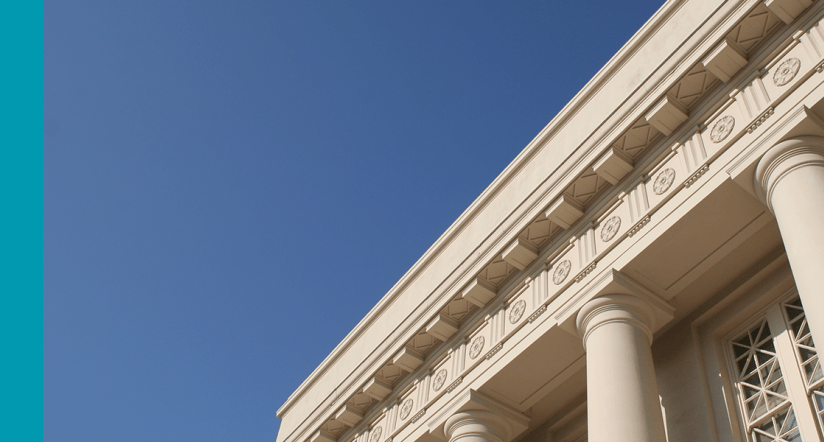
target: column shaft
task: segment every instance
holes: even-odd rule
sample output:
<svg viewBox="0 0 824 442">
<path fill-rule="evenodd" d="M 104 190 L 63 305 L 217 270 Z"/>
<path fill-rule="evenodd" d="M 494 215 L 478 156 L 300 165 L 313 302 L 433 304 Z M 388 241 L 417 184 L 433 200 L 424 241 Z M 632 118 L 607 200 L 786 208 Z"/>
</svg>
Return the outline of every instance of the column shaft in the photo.
<svg viewBox="0 0 824 442">
<path fill-rule="evenodd" d="M 587 385 L 588 441 L 593 442 L 665 442 L 665 435 L 650 345 L 651 341 L 650 326 L 653 316 L 652 308 L 638 298 L 628 295 L 609 295 L 591 300 L 580 312 L 578 318 L 579 331 L 583 334 L 587 361 Z"/>
<path fill-rule="evenodd" d="M 776 217 L 798 291 L 804 307 L 813 337 L 816 343 L 824 342 L 824 139 L 817 137 L 801 137 L 782 142 L 773 147 L 759 162 L 756 172 L 756 187 L 765 203 L 770 207 Z"/>
</svg>

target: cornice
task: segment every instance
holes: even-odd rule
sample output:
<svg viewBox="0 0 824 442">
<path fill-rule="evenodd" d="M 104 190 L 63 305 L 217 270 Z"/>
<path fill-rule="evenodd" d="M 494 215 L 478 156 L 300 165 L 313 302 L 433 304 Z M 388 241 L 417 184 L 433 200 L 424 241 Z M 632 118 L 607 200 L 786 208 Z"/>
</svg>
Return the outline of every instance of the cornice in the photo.
<svg viewBox="0 0 824 442">
<path fill-rule="evenodd" d="M 304 381 L 277 411 L 277 416 L 281 417 L 301 395 L 306 387 L 338 357 L 341 350 L 359 334 L 393 299 L 396 294 L 402 291 L 410 279 L 414 278 L 454 237 L 455 233 L 463 229 L 466 225 L 491 197 L 496 194 L 518 169 L 532 157 L 537 149 L 542 145 L 587 102 L 594 93 L 601 89 L 611 76 L 625 64 L 641 44 L 645 42 L 661 28 L 665 21 L 682 7 L 686 0 L 668 0 L 645 24 L 569 102 L 482 193 L 434 243 L 424 254 L 401 278 L 378 303 Z"/>
<path fill-rule="evenodd" d="M 599 157 L 612 141 L 605 133 L 617 136 L 633 124 L 637 116 L 646 113 L 646 105 L 651 105 L 698 59 L 717 42 L 708 40 L 707 36 L 723 37 L 726 31 L 715 27 L 719 22 L 730 26 L 758 2 L 748 2 L 732 5 L 726 3 L 723 16 L 713 18 L 723 7 L 719 6 L 702 24 L 704 35 L 691 34 L 689 48 L 685 42 L 631 92 L 618 109 L 597 125 L 596 129 L 534 190 L 521 202 L 513 207 L 469 255 L 464 258 L 408 316 L 394 326 L 377 348 L 371 349 L 368 357 L 310 413 L 315 416 L 319 405 L 338 402 L 328 403 L 329 398 L 345 396 L 355 383 L 359 384 L 366 373 L 361 369 L 380 363 L 379 358 L 387 353 L 392 344 L 402 345 L 406 340 L 401 338 L 415 333 L 426 320 L 442 308 L 478 269 L 504 248 L 534 217 L 534 212 L 540 212 L 585 168 Z M 438 240 L 297 390 L 278 411 L 278 416 L 283 417 L 320 375 L 332 367 L 344 351 L 402 294 L 404 289 L 458 236 L 487 205 L 535 156 L 620 68 L 685 2 L 672 0 L 665 5 L 546 127 Z M 593 221 L 591 226 L 578 223 L 572 239 L 576 241 L 590 240 L 594 227 L 603 222 L 617 206 L 612 203 L 616 197 L 627 211 L 636 197 L 616 187 L 601 196 L 586 218 Z M 644 158 L 637 166 L 653 173 L 679 149 L 687 149 L 691 137 L 705 129 L 684 124 L 665 141 L 659 140 L 657 152 L 663 143 L 678 139 L 671 153 Z M 552 261 L 539 259 L 518 273 L 532 279 L 540 269 L 553 266 L 567 252 L 551 251 Z M 582 281 L 597 264 L 597 256 L 586 256 L 589 265 L 568 276 L 564 286 L 572 285 L 576 273 Z M 467 326 L 473 328 L 490 320 L 492 309 L 486 308 L 477 311 Z M 704 115 L 713 108 L 718 108 L 708 119 L 702 114 L 700 119 L 712 123 L 727 104 L 705 104 L 699 106 Z M 649 220 L 648 216 L 638 218 L 624 226 L 636 234 Z M 554 248 L 569 241 L 567 233 L 553 239 L 548 246 Z M 646 90 L 640 89 L 657 76 L 669 79 Z M 696 181 L 705 166 L 693 169 Z M 509 292 L 508 283 L 498 288 L 498 293 Z M 547 309 L 545 304 L 533 312 L 532 317 Z M 301 425 L 294 426 L 292 430 L 308 431 Z M 493 348 L 497 343 L 490 340 L 486 348 Z M 290 434 L 277 440 L 292 440 Z M 455 337 L 443 345 L 449 348 Z M 698 113 L 687 122 L 699 118 Z M 451 383 L 460 382 L 461 376 Z M 620 238 L 628 236 L 625 231 Z"/>
</svg>

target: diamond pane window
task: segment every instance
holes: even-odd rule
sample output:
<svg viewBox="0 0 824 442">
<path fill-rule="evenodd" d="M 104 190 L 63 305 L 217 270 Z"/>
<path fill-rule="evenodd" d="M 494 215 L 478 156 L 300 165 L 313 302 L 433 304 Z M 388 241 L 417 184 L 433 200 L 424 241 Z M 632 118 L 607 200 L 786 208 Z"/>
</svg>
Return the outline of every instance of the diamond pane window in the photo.
<svg viewBox="0 0 824 442">
<path fill-rule="evenodd" d="M 797 420 L 791 406 L 784 409 L 759 425 L 753 429 L 753 440 L 760 442 L 776 442 L 783 441 L 792 442 L 796 441 L 801 442 L 801 438 Z"/>
<path fill-rule="evenodd" d="M 737 366 L 739 367 L 738 384 L 744 404 L 748 423 L 755 423 L 768 414 L 775 411 L 788 401 L 781 369 L 777 360 L 770 330 L 766 319 L 732 342 L 734 354 L 738 355 Z"/>
<path fill-rule="evenodd" d="M 811 387 L 823 379 L 822 369 L 806 319 L 799 297 L 783 305 L 787 318 L 795 347 L 798 360 L 802 367 L 806 385 Z"/>
<path fill-rule="evenodd" d="M 728 343 L 731 379 L 734 383 L 737 407 L 742 417 L 741 430 L 751 442 L 777 442 L 824 441 L 824 368 L 817 353 L 803 307 L 797 293 L 791 293 L 782 301 L 777 301 L 764 310 L 764 316 L 748 327 L 733 334 Z"/>
<path fill-rule="evenodd" d="M 822 373 L 821 361 L 817 353 L 800 299 L 797 297 L 783 304 L 783 309 L 794 346 L 796 359 L 801 367 L 801 372 L 820 427 L 824 429 L 824 373 Z"/>
</svg>

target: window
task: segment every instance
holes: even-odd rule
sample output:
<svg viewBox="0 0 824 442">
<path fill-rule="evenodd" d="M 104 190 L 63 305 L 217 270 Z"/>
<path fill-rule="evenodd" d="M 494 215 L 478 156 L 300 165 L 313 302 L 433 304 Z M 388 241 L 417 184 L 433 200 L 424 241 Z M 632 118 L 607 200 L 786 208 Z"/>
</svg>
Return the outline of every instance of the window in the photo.
<svg viewBox="0 0 824 442">
<path fill-rule="evenodd" d="M 801 368 L 807 393 L 813 404 L 819 428 L 824 430 L 824 373 L 812 339 L 800 299 L 796 298 L 783 305 L 786 320 L 788 324 L 795 352 L 796 359 Z"/>
<path fill-rule="evenodd" d="M 733 367 L 738 403 L 751 442 L 786 442 L 817 441 L 824 435 L 824 374 L 809 329 L 800 299 L 797 295 L 784 302 L 779 302 L 767 309 L 766 314 L 734 337 L 729 346 L 734 363 Z"/>
</svg>

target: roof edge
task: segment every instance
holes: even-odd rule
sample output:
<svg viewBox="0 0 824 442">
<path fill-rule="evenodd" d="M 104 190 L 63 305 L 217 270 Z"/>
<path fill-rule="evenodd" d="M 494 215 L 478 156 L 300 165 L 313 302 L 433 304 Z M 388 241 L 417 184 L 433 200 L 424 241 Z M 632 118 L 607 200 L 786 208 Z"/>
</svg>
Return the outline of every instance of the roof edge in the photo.
<svg viewBox="0 0 824 442">
<path fill-rule="evenodd" d="M 359 336 L 374 320 L 403 290 L 409 281 L 424 269 L 442 249 L 448 245 L 453 237 L 466 226 L 485 205 L 488 200 L 497 193 L 552 135 L 577 113 L 578 109 L 610 79 L 649 37 L 655 34 L 666 20 L 684 4 L 687 0 L 668 0 L 653 15 L 556 115 L 496 178 L 452 224 L 365 316 L 343 339 L 335 348 L 299 386 L 276 412 L 277 418 L 282 418 L 315 380 L 326 371 L 347 347 L 349 343 Z"/>
</svg>

